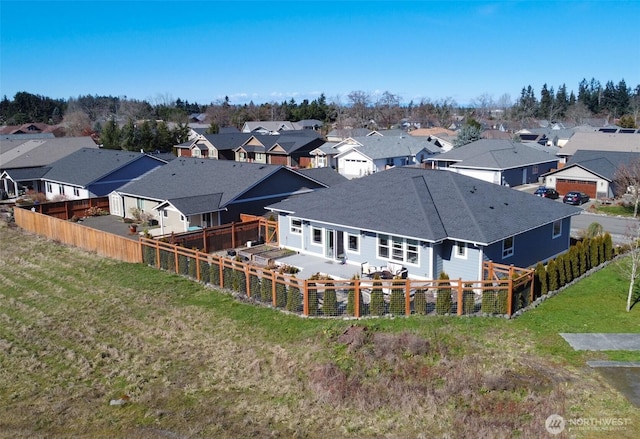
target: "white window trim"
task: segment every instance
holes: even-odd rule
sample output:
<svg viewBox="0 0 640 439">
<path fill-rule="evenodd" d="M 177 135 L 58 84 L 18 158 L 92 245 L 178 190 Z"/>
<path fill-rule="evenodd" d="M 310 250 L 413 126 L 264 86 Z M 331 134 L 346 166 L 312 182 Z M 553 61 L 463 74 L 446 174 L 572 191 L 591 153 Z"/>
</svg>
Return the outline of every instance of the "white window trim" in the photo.
<svg viewBox="0 0 640 439">
<path fill-rule="evenodd" d="M 324 242 L 324 229 L 316 227 L 312 227 L 311 236 L 311 244 L 314 245 L 319 246 L 323 246 Z M 315 241 L 315 231 L 319 231 L 320 233 L 320 237 L 319 241 Z"/>
<path fill-rule="evenodd" d="M 513 236 L 506 238 L 502 241 L 502 258 L 505 259 L 510 257 L 513 256 L 514 252 L 515 240 Z M 511 247 L 509 248 L 505 248 L 505 244 L 506 244 L 508 239 L 511 239 Z"/>
<path fill-rule="evenodd" d="M 390 261 L 392 262 L 408 264 L 412 266 L 420 266 L 420 245 L 419 241 L 401 237 L 390 235 L 378 235 L 377 240 L 377 258 Z M 416 254 L 416 262 L 410 262 L 408 256 L 410 252 L 409 248 L 410 246 L 414 246 L 416 250 L 411 252 Z M 395 249 L 401 252 L 401 259 L 395 258 L 393 256 L 394 246 L 394 242 L 402 244 Z M 387 237 L 388 246 L 381 246 L 381 236 Z M 383 256 L 380 251 L 381 247 L 387 249 L 388 256 Z M 414 241 L 414 245 L 407 242 L 407 240 Z"/>
<path fill-rule="evenodd" d="M 302 220 L 298 218 L 290 218 L 290 233 L 292 234 L 301 235 L 302 233 Z M 298 225 L 294 225 L 294 221 L 299 223 L 299 227 Z"/>
<path fill-rule="evenodd" d="M 346 237 L 347 241 L 346 250 L 351 253 L 355 254 L 359 254 L 361 245 L 360 239 L 360 235 L 359 234 L 351 233 L 346 233 Z M 351 249 L 350 246 L 350 238 L 353 237 L 356 239 L 357 247 L 356 249 Z"/>
<path fill-rule="evenodd" d="M 456 258 L 465 260 L 468 259 L 468 247 L 466 243 L 458 241 L 456 241 L 455 244 L 455 252 L 454 254 Z"/>
</svg>

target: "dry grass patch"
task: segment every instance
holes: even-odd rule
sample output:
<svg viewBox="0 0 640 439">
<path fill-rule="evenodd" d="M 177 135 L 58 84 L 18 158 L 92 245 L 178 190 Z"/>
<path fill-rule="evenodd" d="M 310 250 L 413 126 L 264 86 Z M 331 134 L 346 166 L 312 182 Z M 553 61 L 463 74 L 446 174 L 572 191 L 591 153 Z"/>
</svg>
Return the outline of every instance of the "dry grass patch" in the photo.
<svg viewBox="0 0 640 439">
<path fill-rule="evenodd" d="M 338 437 L 368 438 L 445 437 L 544 437 L 544 419 L 552 413 L 606 416 L 633 417 L 632 409 L 595 373 L 570 367 L 536 355 L 532 338 L 502 321 L 484 327 L 481 320 L 468 320 L 468 326 L 446 324 L 453 319 L 364 320 L 352 327 L 346 321 L 301 319 L 238 302 L 186 279 L 139 265 L 118 263 L 0 226 L 0 437 L 17 438 L 47 437 L 226 438 L 251 437 L 313 438 Z M 110 401 L 126 396 L 126 404 L 110 406 Z M 386 328 L 393 326 L 413 329 L 395 332 Z"/>
</svg>

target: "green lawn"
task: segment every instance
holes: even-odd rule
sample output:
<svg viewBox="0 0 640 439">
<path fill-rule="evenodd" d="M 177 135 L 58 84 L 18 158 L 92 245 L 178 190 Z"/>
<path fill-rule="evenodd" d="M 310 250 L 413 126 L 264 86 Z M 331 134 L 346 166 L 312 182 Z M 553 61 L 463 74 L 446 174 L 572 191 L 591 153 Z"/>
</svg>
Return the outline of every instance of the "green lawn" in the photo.
<svg viewBox="0 0 640 439">
<path fill-rule="evenodd" d="M 613 417 L 631 419 L 631 426 L 616 437 L 635 437 L 640 429 L 640 413 L 594 371 L 584 365 L 588 359 L 640 360 L 638 353 L 574 352 L 557 332 L 640 332 L 640 305 L 625 313 L 626 283 L 611 266 L 580 282 L 516 319 L 465 317 L 376 318 L 357 320 L 303 318 L 242 301 L 179 276 L 138 264 L 121 263 L 47 241 L 1 225 L 0 236 L 0 437 L 98 437 L 212 437 L 221 438 L 264 437 L 301 438 L 512 437 L 531 438 L 548 437 L 543 422 L 553 412 L 576 417 Z M 131 399 L 123 406 L 109 406 L 109 402 L 126 394 Z M 603 437 L 594 432 L 577 432 L 574 437 Z"/>
</svg>

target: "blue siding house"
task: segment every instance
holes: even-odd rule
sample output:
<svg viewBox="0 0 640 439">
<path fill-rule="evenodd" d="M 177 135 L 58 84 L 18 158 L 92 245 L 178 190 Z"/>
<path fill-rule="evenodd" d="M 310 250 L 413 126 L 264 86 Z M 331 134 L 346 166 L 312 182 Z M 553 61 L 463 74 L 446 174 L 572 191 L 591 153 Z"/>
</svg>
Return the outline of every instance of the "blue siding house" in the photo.
<svg viewBox="0 0 640 439">
<path fill-rule="evenodd" d="M 83 148 L 51 164 L 49 169 L 42 178 L 45 188 L 45 194 L 49 200 L 59 197 L 66 199 L 82 199 L 105 196 L 116 189 L 140 177 L 150 171 L 167 163 L 166 161 L 150 155 L 142 153 L 118 150 Z"/>
<path fill-rule="evenodd" d="M 559 148 L 547 147 L 536 144 L 514 142 L 510 140 L 498 139 L 482 139 L 462 146 L 428 159 L 436 169 L 444 169 L 466 175 L 492 183 L 509 186 L 517 186 L 525 184 L 538 183 L 543 175 L 558 168 L 559 158 L 555 155 Z"/>
<path fill-rule="evenodd" d="M 365 263 L 379 267 L 391 264 L 402 265 L 411 279 L 436 279 L 443 271 L 453 279 L 473 280 L 482 278 L 482 266 L 484 261 L 530 268 L 540 261 L 546 261 L 567 250 L 570 245 L 570 222 L 572 216 L 580 213 L 581 209 L 449 171 L 402 167 L 360 178 L 311 193 L 292 197 L 266 207 L 278 215 L 280 245 L 298 252 L 358 266 Z"/>
</svg>

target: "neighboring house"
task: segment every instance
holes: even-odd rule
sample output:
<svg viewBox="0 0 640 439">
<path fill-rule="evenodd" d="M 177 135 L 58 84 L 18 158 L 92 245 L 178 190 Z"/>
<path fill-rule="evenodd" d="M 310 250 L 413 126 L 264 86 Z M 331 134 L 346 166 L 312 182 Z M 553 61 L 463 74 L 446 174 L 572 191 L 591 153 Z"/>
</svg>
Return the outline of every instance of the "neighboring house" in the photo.
<svg viewBox="0 0 640 439">
<path fill-rule="evenodd" d="M 64 128 L 57 125 L 50 125 L 43 123 L 25 123 L 25 124 L 14 126 L 4 126 L 0 128 L 0 134 L 7 135 L 29 135 L 45 133 L 50 133 L 57 137 L 64 136 Z"/>
<path fill-rule="evenodd" d="M 534 142 L 546 146 L 562 147 L 566 145 L 569 140 L 575 133 L 575 129 L 567 129 L 560 125 L 554 124 L 544 128 L 533 128 L 520 130 L 515 133 L 521 140 L 523 142 Z"/>
<path fill-rule="evenodd" d="M 561 163 L 566 163 L 569 159 L 576 151 L 581 150 L 613 151 L 624 152 L 640 152 L 640 134 L 635 130 L 629 130 L 634 132 L 622 132 L 610 133 L 595 131 L 589 131 L 585 132 L 581 131 L 575 133 L 567 143 L 562 147 L 558 153 Z"/>
<path fill-rule="evenodd" d="M 571 157 L 568 163 L 561 169 L 552 172 L 545 175 L 545 185 L 556 190 L 561 194 L 565 194 L 570 191 L 579 191 L 584 192 L 592 198 L 613 198 L 617 192 L 614 182 L 616 172 L 621 166 L 640 160 L 640 152 L 628 152 L 585 150 L 578 150 Z"/>
<path fill-rule="evenodd" d="M 284 166 L 251 163 L 239 163 L 234 161 L 187 158 L 179 158 L 110 193 L 110 212 L 114 215 L 125 217 L 130 216 L 132 209 L 138 209 L 158 220 L 161 227 L 154 232 L 161 234 L 167 234 L 173 232 L 182 232 L 195 228 L 209 227 L 239 221 L 241 213 L 261 215 L 265 214 L 265 206 L 295 194 L 304 193 L 327 187 L 327 185 Z"/>
<path fill-rule="evenodd" d="M 39 192 L 44 192 L 41 179 L 45 173 L 43 169 L 60 159 L 83 148 L 99 149 L 90 136 L 78 137 L 40 138 L 35 140 L 25 133 L 26 138 L 15 137 L 9 140 L 0 140 L 0 181 L 0 187 L 11 196 L 15 196 L 21 192 L 30 189 Z"/>
<path fill-rule="evenodd" d="M 51 164 L 48 171 L 41 177 L 45 190 L 45 194 L 48 200 L 62 197 L 69 200 L 84 199 L 105 196 L 127 183 L 140 177 L 146 173 L 165 164 L 165 161 L 151 155 L 142 153 L 118 150 L 83 148 Z"/>
<path fill-rule="evenodd" d="M 426 162 L 428 158 L 439 153 L 438 148 L 423 138 L 409 136 L 400 131 L 401 135 L 395 136 L 383 135 L 368 136 L 350 139 L 357 142 L 343 149 L 346 143 L 337 145 L 337 149 L 342 150 L 335 157 L 338 172 L 348 178 L 355 178 L 386 170 L 394 167 L 401 166 L 419 165 Z"/>
<path fill-rule="evenodd" d="M 276 135 L 248 133 L 202 134 L 188 142 L 178 145 L 174 148 L 178 157 L 190 157 L 205 158 L 243 162 L 252 162 L 268 164 L 276 164 L 294 167 L 308 167 L 312 161 L 311 151 L 317 148 L 325 142 L 314 130 L 300 130 L 298 131 L 289 131 Z"/>
<path fill-rule="evenodd" d="M 299 129 L 295 127 L 294 123 L 287 121 L 246 121 L 241 130 L 244 133 L 267 134 L 275 133 L 279 133 L 283 131 L 290 131 Z"/>
<path fill-rule="evenodd" d="M 432 164 L 432 168 L 443 169 L 462 174 L 492 183 L 501 185 L 514 186 L 539 182 L 540 177 L 550 171 L 558 168 L 558 158 L 555 154 L 557 149 L 540 147 L 512 141 L 499 139 L 481 139 L 428 159 Z"/>
<path fill-rule="evenodd" d="M 339 129 L 334 129 L 329 132 L 326 137 L 327 142 L 333 142 L 337 143 L 345 140 L 349 138 L 359 137 L 363 137 L 369 134 L 372 130 L 365 128 L 343 128 Z"/>
<path fill-rule="evenodd" d="M 391 263 L 400 264 L 407 269 L 409 277 L 420 279 L 437 279 L 442 271 L 452 279 L 483 279 L 482 262 L 490 260 L 496 263 L 527 267 L 546 261 L 566 251 L 570 245 L 571 216 L 579 214 L 581 209 L 451 172 L 406 167 L 394 169 L 353 180 L 311 193 L 290 198 L 266 208 L 278 215 L 278 235 L 281 246 L 302 253 L 358 266 L 366 262 L 377 267 Z"/>
</svg>

